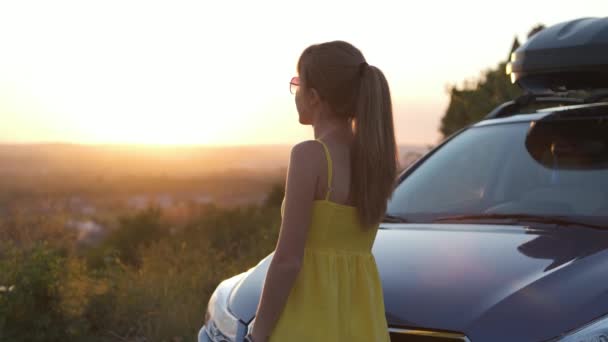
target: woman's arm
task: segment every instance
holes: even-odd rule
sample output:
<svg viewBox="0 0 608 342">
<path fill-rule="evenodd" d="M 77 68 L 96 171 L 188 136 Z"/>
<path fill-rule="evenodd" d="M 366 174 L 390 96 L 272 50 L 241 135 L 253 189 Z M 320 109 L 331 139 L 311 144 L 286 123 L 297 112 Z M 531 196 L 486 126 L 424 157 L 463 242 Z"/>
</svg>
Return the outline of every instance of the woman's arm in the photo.
<svg viewBox="0 0 608 342">
<path fill-rule="evenodd" d="M 266 276 L 259 304 L 257 309 L 255 322 L 252 333 L 255 342 L 266 342 L 281 314 L 300 270 L 304 253 L 304 249 L 310 224 L 315 190 L 321 162 L 322 146 L 316 141 L 308 140 L 295 145 L 291 151 L 287 175 L 285 195 L 285 206 L 280 230 L 277 245 Z"/>
</svg>

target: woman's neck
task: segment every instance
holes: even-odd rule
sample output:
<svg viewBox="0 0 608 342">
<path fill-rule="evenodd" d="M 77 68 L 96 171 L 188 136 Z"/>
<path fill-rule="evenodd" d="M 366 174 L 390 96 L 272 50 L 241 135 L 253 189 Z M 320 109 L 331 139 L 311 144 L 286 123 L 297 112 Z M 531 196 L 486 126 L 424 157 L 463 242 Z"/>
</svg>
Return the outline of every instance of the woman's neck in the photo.
<svg viewBox="0 0 608 342">
<path fill-rule="evenodd" d="M 352 138 L 352 129 L 351 125 L 349 121 L 325 121 L 313 126 L 314 132 L 314 139 L 320 139 L 329 138 L 329 140 L 337 140 L 346 142 L 350 142 Z"/>
</svg>

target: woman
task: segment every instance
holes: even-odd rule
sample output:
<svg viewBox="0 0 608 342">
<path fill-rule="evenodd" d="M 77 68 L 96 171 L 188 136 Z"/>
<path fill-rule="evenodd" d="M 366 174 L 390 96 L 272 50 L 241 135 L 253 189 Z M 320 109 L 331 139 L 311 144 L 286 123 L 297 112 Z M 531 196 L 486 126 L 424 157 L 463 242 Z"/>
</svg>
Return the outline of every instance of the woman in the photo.
<svg viewBox="0 0 608 342">
<path fill-rule="evenodd" d="M 382 288 L 374 257 L 371 251 L 379 224 L 385 212 L 388 200 L 392 194 L 397 171 L 397 151 L 394 134 L 391 99 L 388 84 L 381 70 L 367 63 L 359 50 L 347 42 L 334 41 L 310 46 L 303 51 L 297 65 L 298 77 L 292 78 L 291 87 L 301 124 L 313 126 L 315 139 L 303 141 L 292 147 L 287 174 L 285 196 L 281 207 L 282 223 L 275 252 L 269 267 L 252 330 L 247 339 L 255 342 L 390 341 L 385 315 Z"/>
</svg>

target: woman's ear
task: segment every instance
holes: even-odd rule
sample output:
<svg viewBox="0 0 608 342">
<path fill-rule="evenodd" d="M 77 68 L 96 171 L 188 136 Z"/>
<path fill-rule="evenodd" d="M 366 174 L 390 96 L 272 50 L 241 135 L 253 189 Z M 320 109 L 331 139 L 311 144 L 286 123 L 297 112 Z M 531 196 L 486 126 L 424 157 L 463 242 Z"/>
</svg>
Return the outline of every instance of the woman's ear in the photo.
<svg viewBox="0 0 608 342">
<path fill-rule="evenodd" d="M 318 105 L 321 101 L 321 99 L 319 94 L 316 89 L 312 88 L 311 87 L 309 94 L 310 94 L 309 97 L 310 104 L 314 106 Z"/>
</svg>

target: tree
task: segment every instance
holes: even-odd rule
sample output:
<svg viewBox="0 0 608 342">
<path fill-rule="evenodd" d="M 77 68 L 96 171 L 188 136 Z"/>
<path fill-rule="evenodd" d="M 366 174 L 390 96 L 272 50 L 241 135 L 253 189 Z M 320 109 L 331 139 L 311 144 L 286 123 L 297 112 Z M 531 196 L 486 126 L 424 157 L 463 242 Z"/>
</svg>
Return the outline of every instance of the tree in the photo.
<svg viewBox="0 0 608 342">
<path fill-rule="evenodd" d="M 480 120 L 497 106 L 505 102 L 516 98 L 524 92 L 517 85 L 512 83 L 509 76 L 506 73 L 506 66 L 508 59 L 499 63 L 496 68 L 484 71 L 476 82 L 467 83 L 461 88 L 454 86 L 449 86 L 447 90 L 450 95 L 450 101 L 445 114 L 441 120 L 440 127 L 440 132 L 443 134 L 444 138 L 464 127 Z M 528 35 L 528 39 L 543 29 L 544 25 L 538 24 L 529 31 Z M 509 57 L 520 45 L 516 36 L 511 46 Z"/>
</svg>

